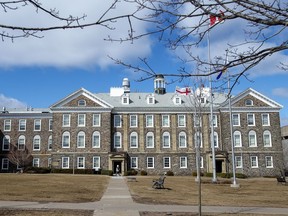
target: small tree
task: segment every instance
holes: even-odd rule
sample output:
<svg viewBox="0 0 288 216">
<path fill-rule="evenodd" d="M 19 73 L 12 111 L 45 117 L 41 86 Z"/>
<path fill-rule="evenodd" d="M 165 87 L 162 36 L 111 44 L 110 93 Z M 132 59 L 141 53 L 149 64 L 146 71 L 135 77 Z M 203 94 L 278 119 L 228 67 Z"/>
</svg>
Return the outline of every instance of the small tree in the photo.
<svg viewBox="0 0 288 216">
<path fill-rule="evenodd" d="M 18 170 L 18 168 L 25 169 L 25 167 L 26 167 L 32 164 L 33 157 L 32 156 L 28 148 L 25 145 L 23 149 L 19 149 L 17 145 L 15 144 L 10 144 L 10 150 L 8 154 L 8 158 L 10 162 L 16 166 Z"/>
</svg>

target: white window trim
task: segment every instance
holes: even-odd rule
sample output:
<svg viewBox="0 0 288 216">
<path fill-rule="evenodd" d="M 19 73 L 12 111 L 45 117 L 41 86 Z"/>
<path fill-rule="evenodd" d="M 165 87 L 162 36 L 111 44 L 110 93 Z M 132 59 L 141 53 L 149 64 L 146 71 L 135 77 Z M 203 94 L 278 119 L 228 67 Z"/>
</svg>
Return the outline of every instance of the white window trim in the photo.
<svg viewBox="0 0 288 216">
<path fill-rule="evenodd" d="M 34 119 L 34 131 L 41 131 L 41 119 Z M 40 129 L 36 129 L 36 126 L 38 126 L 38 124 L 35 123 L 39 122 L 39 128 Z"/>
<path fill-rule="evenodd" d="M 145 137 L 145 147 L 148 148 L 154 148 L 155 144 L 155 137 L 153 132 L 148 132 Z M 152 146 L 148 146 L 148 138 L 147 140 L 148 135 L 151 136 L 152 136 Z"/>
<path fill-rule="evenodd" d="M 147 160 L 147 169 L 154 169 L 155 165 L 155 162 L 154 157 L 147 157 L 146 161 Z M 149 164 L 148 161 L 150 159 L 152 159 L 152 165 L 150 168 L 148 165 Z"/>
<path fill-rule="evenodd" d="M 40 151 L 41 147 L 41 137 L 39 135 L 35 135 L 33 138 L 33 151 Z M 39 148 L 35 148 L 35 140 L 39 140 Z"/>
<path fill-rule="evenodd" d="M 53 119 L 49 119 L 49 127 L 48 125 L 49 129 L 47 130 L 52 131 L 53 129 Z"/>
<path fill-rule="evenodd" d="M 186 115 L 178 115 L 178 127 L 186 127 Z M 184 125 L 180 125 L 179 122 L 180 124 L 180 117 L 184 117 Z"/>
<path fill-rule="evenodd" d="M 187 157 L 185 156 L 181 156 L 179 159 L 179 161 L 180 169 L 184 169 L 187 168 L 187 163 L 188 165 L 187 161 Z M 184 159 L 185 164 L 183 167 L 182 165 L 181 161 L 182 163 L 181 159 Z"/>
<path fill-rule="evenodd" d="M 235 156 L 235 168 L 243 168 L 243 163 L 242 156 Z M 239 161 L 241 162 L 240 166 L 237 166 L 237 158 L 241 159 Z"/>
<path fill-rule="evenodd" d="M 77 135 L 77 148 L 85 148 L 86 144 L 86 136 L 85 132 L 81 131 L 79 131 Z M 79 139 L 80 135 L 82 137 L 83 135 L 83 146 L 78 145 L 80 144 Z"/>
<path fill-rule="evenodd" d="M 233 126 L 241 126 L 240 119 L 240 114 L 232 114 L 232 120 Z M 233 118 L 234 120 L 233 116 L 237 116 L 238 122 L 238 124 L 234 124 Z"/>
<path fill-rule="evenodd" d="M 70 132 L 66 131 L 65 130 L 62 134 L 62 148 L 70 148 L 70 141 L 71 139 Z M 64 136 L 65 135 L 69 137 L 68 144 L 68 146 L 64 146 L 63 143 L 64 145 L 64 138 L 63 140 Z"/>
<path fill-rule="evenodd" d="M 85 127 L 86 125 L 86 114 L 78 114 L 78 127 Z M 80 121 L 83 116 L 83 120 L 82 118 L 83 122 L 81 124 Z"/>
<path fill-rule="evenodd" d="M 162 127 L 170 127 L 170 115 L 165 115 L 167 114 L 163 115 L 162 116 Z M 167 126 L 166 124 L 165 126 L 165 121 L 164 120 L 167 116 L 168 120 L 167 118 L 168 122 Z"/>
<path fill-rule="evenodd" d="M 9 159 L 7 158 L 2 158 L 2 162 L 1 167 L 2 170 L 9 170 Z M 4 167 L 4 165 L 6 165 L 7 163 L 7 167 Z"/>
<path fill-rule="evenodd" d="M 85 169 L 85 157 L 77 157 L 77 169 Z M 83 159 L 83 166 L 80 166 L 80 159 Z"/>
<path fill-rule="evenodd" d="M 100 156 L 93 156 L 93 162 L 92 160 L 93 165 L 93 169 L 99 170 L 100 167 L 101 169 L 101 160 Z M 98 166 L 95 166 L 96 159 L 97 161 L 98 159 L 98 164 L 99 162 Z"/>
<path fill-rule="evenodd" d="M 138 116 L 136 115 L 130 115 L 129 121 L 130 125 L 129 123 L 130 127 L 130 128 L 134 128 L 138 127 Z M 131 121 L 132 123 L 132 117 L 133 117 L 137 118 L 135 119 L 136 123 L 136 125 L 132 125 Z"/>
<path fill-rule="evenodd" d="M 27 123 L 26 119 L 19 119 L 19 131 L 27 131 L 26 130 L 26 123 Z M 21 122 L 24 122 L 23 126 L 24 124 L 24 129 L 22 130 L 21 128 L 21 124 L 22 126 Z"/>
<path fill-rule="evenodd" d="M 178 139 L 179 145 L 178 143 L 179 148 L 187 148 L 187 136 L 186 132 L 182 131 L 178 134 Z M 180 139 L 181 140 L 180 138 L 181 136 L 185 136 L 185 144 L 186 145 L 182 146 L 181 145 Z"/>
<path fill-rule="evenodd" d="M 274 168 L 273 159 L 273 157 L 271 156 L 265 156 L 265 167 L 268 168 Z M 267 162 L 268 160 L 266 159 L 270 158 L 271 160 L 271 166 L 267 166 Z"/>
<path fill-rule="evenodd" d="M 263 133 L 262 137 L 263 139 L 263 146 L 268 148 L 271 147 L 272 147 L 272 135 L 270 131 L 269 130 L 265 130 Z M 266 133 L 269 134 L 269 145 L 265 145 L 264 140 L 264 136 Z"/>
<path fill-rule="evenodd" d="M 255 126 L 255 114 L 253 113 L 248 113 L 247 116 L 247 125 L 250 126 Z M 249 116 L 252 115 L 253 117 L 253 124 L 249 124 L 249 120 L 248 116 Z"/>
<path fill-rule="evenodd" d="M 255 131 L 254 130 L 250 130 L 248 134 L 248 147 L 254 148 L 252 147 L 257 147 L 257 135 Z M 250 139 L 250 135 L 254 135 L 255 137 L 255 145 L 251 145 Z"/>
<path fill-rule="evenodd" d="M 61 164 L 62 169 L 69 169 L 70 165 L 70 158 L 68 157 L 62 157 Z M 64 166 L 64 159 L 67 160 L 67 167 L 65 166 L 64 168 L 63 164 Z"/>
<path fill-rule="evenodd" d="M 165 131 L 164 133 L 163 131 L 162 138 L 162 147 L 165 148 L 170 148 L 171 146 L 171 137 L 169 132 Z M 165 146 L 165 141 L 164 137 L 168 136 L 166 137 L 168 137 L 168 146 Z"/>
<path fill-rule="evenodd" d="M 122 126 L 122 116 L 120 115 L 114 115 L 114 127 L 117 128 L 121 128 Z M 119 125 L 116 125 L 117 121 L 116 122 L 116 118 L 119 118 Z"/>
<path fill-rule="evenodd" d="M 63 114 L 62 121 L 62 127 L 70 127 L 71 119 L 71 115 L 69 114 Z M 65 124 L 66 123 L 65 120 L 67 117 L 68 121 L 67 122 L 69 123 Z"/>
<path fill-rule="evenodd" d="M 100 148 L 101 146 L 101 136 L 99 131 L 94 131 L 92 135 L 92 148 Z M 95 139 L 94 138 L 96 134 L 99 138 L 99 142 L 97 147 L 97 144 L 95 147 L 94 142 Z"/>
<path fill-rule="evenodd" d="M 130 146 L 129 144 L 130 148 L 138 148 L 138 133 L 134 131 L 132 132 L 131 133 L 129 137 L 129 138 L 130 143 L 129 141 Z M 136 137 L 136 146 L 132 146 L 131 143 L 132 145 L 131 139 L 132 135 Z"/>
<path fill-rule="evenodd" d="M 3 138 L 2 145 L 2 150 L 5 151 L 9 151 L 10 149 L 10 145 L 11 139 L 9 135 L 5 135 Z M 4 148 L 6 147 L 5 142 L 5 140 L 8 140 L 8 148 Z"/>
<path fill-rule="evenodd" d="M 258 156 L 251 156 L 250 158 L 251 168 L 258 168 Z M 255 160 L 256 164 L 254 167 L 253 163 L 253 159 L 252 161 L 253 158 L 257 159 Z"/>
<path fill-rule="evenodd" d="M 122 147 L 122 134 L 119 132 L 115 132 L 114 135 L 114 140 L 113 147 L 117 149 L 123 148 Z M 116 136 L 120 138 L 120 139 L 119 143 L 120 141 L 119 146 L 116 146 L 116 138 L 115 140 Z"/>
<path fill-rule="evenodd" d="M 40 159 L 38 158 L 33 158 L 32 166 L 35 167 L 40 167 Z"/>
<path fill-rule="evenodd" d="M 4 122 L 4 131 L 11 131 L 11 120 L 9 119 L 5 119 Z M 10 129 L 6 129 L 6 126 L 10 127 L 8 128 Z"/>
<path fill-rule="evenodd" d="M 154 115 L 146 115 L 146 127 L 150 128 L 154 127 Z M 148 125 L 148 118 L 151 117 L 151 123 L 152 121 L 151 125 Z"/>
<path fill-rule="evenodd" d="M 163 169 L 170 169 L 171 167 L 171 158 L 169 157 L 163 157 Z M 166 164 L 166 159 L 168 159 L 168 161 L 169 165 L 167 167 Z"/>
<path fill-rule="evenodd" d="M 242 147 L 242 135 L 240 131 L 234 131 L 233 136 L 233 144 L 235 148 Z M 235 134 L 238 134 L 239 136 L 239 140 L 240 138 L 239 142 L 239 146 L 236 146 L 235 138 Z"/>
<path fill-rule="evenodd" d="M 270 126 L 270 115 L 268 113 L 265 113 L 261 114 L 262 127 L 263 126 Z M 267 115 L 267 119 L 268 123 L 267 124 L 263 124 L 263 116 L 266 115 Z"/>
<path fill-rule="evenodd" d="M 134 169 L 138 169 L 138 157 L 131 157 L 130 166 L 130 168 Z M 131 165 L 134 164 L 132 162 L 135 158 L 136 161 L 135 162 L 136 166 L 135 167 Z"/>
<path fill-rule="evenodd" d="M 100 127 L 101 125 L 101 115 L 99 114 L 95 114 L 94 112 L 93 116 L 93 127 Z M 99 120 L 98 124 L 94 124 L 95 123 L 95 119 L 97 115 L 99 119 Z"/>
</svg>

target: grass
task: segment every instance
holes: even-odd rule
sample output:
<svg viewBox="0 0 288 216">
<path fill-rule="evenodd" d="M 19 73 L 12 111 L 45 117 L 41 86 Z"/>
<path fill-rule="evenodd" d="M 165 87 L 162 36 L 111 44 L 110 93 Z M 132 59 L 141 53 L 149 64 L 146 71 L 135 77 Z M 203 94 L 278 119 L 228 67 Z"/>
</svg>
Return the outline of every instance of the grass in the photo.
<svg viewBox="0 0 288 216">
<path fill-rule="evenodd" d="M 211 178 L 203 178 L 203 183 L 201 189 L 202 205 L 223 206 L 254 206 L 277 207 L 288 207 L 287 196 L 288 198 L 288 186 L 279 185 L 275 178 L 256 178 L 237 180 L 241 187 L 237 188 L 230 188 L 230 181 L 224 180 L 225 179 L 220 180 L 220 184 L 211 184 Z M 198 185 L 195 181 L 195 177 L 187 177 L 167 176 L 164 183 L 165 189 L 152 189 L 152 183 L 153 177 L 147 176 L 145 177 L 137 177 L 137 182 L 128 182 L 129 187 L 133 198 L 136 202 L 154 204 L 167 204 L 196 205 L 198 204 Z"/>
<path fill-rule="evenodd" d="M 69 202 L 73 203 L 78 202 L 91 202 L 100 200 L 107 187 L 109 176 L 89 175 L 78 175 L 56 174 L 44 174 L 40 175 L 36 174 L 1 174 L 0 179 L 0 200 L 5 201 L 26 201 L 49 202 Z"/>
</svg>

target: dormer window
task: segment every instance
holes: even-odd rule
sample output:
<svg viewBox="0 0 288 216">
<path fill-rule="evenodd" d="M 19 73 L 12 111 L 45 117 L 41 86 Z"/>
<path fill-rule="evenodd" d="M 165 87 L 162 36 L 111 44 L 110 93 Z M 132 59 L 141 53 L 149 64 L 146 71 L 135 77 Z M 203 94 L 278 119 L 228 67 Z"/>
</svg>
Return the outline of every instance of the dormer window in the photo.
<svg viewBox="0 0 288 216">
<path fill-rule="evenodd" d="M 254 100 L 248 99 L 245 101 L 245 105 L 248 106 L 253 106 L 253 101 Z"/>
<path fill-rule="evenodd" d="M 155 104 L 155 99 L 154 95 L 149 95 L 147 98 L 147 103 L 150 104 Z"/>
<path fill-rule="evenodd" d="M 82 99 L 78 101 L 78 106 L 86 106 L 86 101 L 83 99 Z"/>
<path fill-rule="evenodd" d="M 122 104 L 127 104 L 128 106 L 129 102 L 129 95 L 125 95 L 123 96 L 122 97 Z"/>
<path fill-rule="evenodd" d="M 174 97 L 173 101 L 175 105 L 180 105 L 182 101 L 181 102 L 181 97 L 177 96 L 175 97 Z"/>
</svg>

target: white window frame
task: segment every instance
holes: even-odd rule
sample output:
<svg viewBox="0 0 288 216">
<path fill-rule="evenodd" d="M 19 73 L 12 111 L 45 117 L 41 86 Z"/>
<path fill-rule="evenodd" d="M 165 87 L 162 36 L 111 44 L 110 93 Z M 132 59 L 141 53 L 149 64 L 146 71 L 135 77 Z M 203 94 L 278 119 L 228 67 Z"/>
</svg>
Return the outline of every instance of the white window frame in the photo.
<svg viewBox="0 0 288 216">
<path fill-rule="evenodd" d="M 166 131 L 164 133 L 163 131 L 162 138 L 162 147 L 165 148 L 170 148 L 171 146 L 171 144 L 170 133 Z"/>
<path fill-rule="evenodd" d="M 250 156 L 251 169 L 252 168 L 258 168 L 258 156 Z"/>
<path fill-rule="evenodd" d="M 77 169 L 85 169 L 85 157 L 81 156 L 79 157 L 77 157 Z"/>
<path fill-rule="evenodd" d="M 154 115 L 146 115 L 146 127 L 154 127 Z"/>
<path fill-rule="evenodd" d="M 48 138 L 48 150 L 51 151 L 53 147 L 52 144 L 53 146 L 53 141 L 52 136 L 51 134 Z"/>
<path fill-rule="evenodd" d="M 232 114 L 232 122 L 233 126 L 240 126 L 241 125 L 240 122 L 240 114 Z"/>
<path fill-rule="evenodd" d="M 114 115 L 114 127 L 119 128 L 123 127 L 122 126 L 122 116 L 120 115 Z"/>
<path fill-rule="evenodd" d="M 178 136 L 179 148 L 187 148 L 187 137 L 186 132 L 182 131 L 181 131 Z"/>
<path fill-rule="evenodd" d="M 263 143 L 264 147 L 272 147 L 272 141 L 271 132 L 269 130 L 265 130 L 263 133 Z M 268 138 L 268 143 L 267 140 L 266 136 L 270 136 Z"/>
<path fill-rule="evenodd" d="M 169 157 L 163 157 L 163 169 L 170 169 L 171 167 L 171 158 Z"/>
<path fill-rule="evenodd" d="M 83 106 L 81 107 L 86 106 L 86 100 L 82 99 L 81 99 L 79 100 L 78 101 L 78 106 Z"/>
<path fill-rule="evenodd" d="M 266 168 L 273 168 L 274 167 L 273 162 L 273 157 L 271 156 L 265 156 L 265 164 Z"/>
<path fill-rule="evenodd" d="M 199 161 L 200 159 L 199 164 L 200 168 L 202 168 L 203 170 L 204 166 L 204 160 L 203 156 L 200 156 L 200 157 Z"/>
<path fill-rule="evenodd" d="M 100 148 L 101 144 L 101 136 L 99 131 L 94 131 L 92 135 L 92 148 Z"/>
<path fill-rule="evenodd" d="M 253 113 L 248 113 L 247 116 L 247 125 L 250 126 L 255 126 L 255 114 Z"/>
<path fill-rule="evenodd" d="M 39 135 L 35 135 L 33 138 L 33 151 L 40 151 L 41 145 L 41 137 Z"/>
<path fill-rule="evenodd" d="M 9 168 L 9 159 L 7 158 L 2 158 L 2 162 L 1 167 L 2 170 L 8 170 Z"/>
<path fill-rule="evenodd" d="M 130 160 L 130 168 L 133 169 L 138 169 L 138 157 L 131 157 Z"/>
<path fill-rule="evenodd" d="M 132 133 L 131 131 L 129 142 L 130 140 L 130 148 L 138 148 L 138 133 L 134 131 Z"/>
<path fill-rule="evenodd" d="M 70 132 L 66 131 L 64 131 L 62 135 L 62 148 L 70 148 Z"/>
<path fill-rule="evenodd" d="M 261 113 L 262 126 L 270 126 L 270 115 L 267 113 L 263 113 L 262 115 Z"/>
<path fill-rule="evenodd" d="M 152 132 L 147 132 L 145 139 L 146 138 L 145 140 L 147 141 L 145 141 L 146 145 L 145 144 L 146 148 L 154 148 L 154 133 Z M 150 142 L 151 140 L 151 144 Z"/>
<path fill-rule="evenodd" d="M 198 147 L 202 148 L 203 146 L 203 142 L 202 133 L 198 131 L 199 132 L 195 132 L 194 137 L 195 147 L 196 149 L 198 141 L 200 141 L 200 146 Z"/>
<path fill-rule="evenodd" d="M 254 104 L 252 99 L 246 99 L 245 102 L 245 106 L 253 106 L 253 104 Z"/>
<path fill-rule="evenodd" d="M 155 164 L 154 163 L 154 157 L 147 157 L 146 161 L 147 159 L 147 169 L 154 169 Z"/>
<path fill-rule="evenodd" d="M 121 148 L 122 148 L 122 134 L 119 132 L 115 132 L 114 135 L 114 148 L 118 149 Z"/>
<path fill-rule="evenodd" d="M 18 149 L 19 150 L 25 150 L 26 148 L 26 137 L 24 135 L 20 135 L 18 138 L 18 147 L 17 145 Z"/>
<path fill-rule="evenodd" d="M 62 161 L 61 159 L 62 165 L 61 164 L 62 168 L 63 169 L 69 169 L 70 165 L 69 162 L 70 164 L 70 158 L 68 157 L 62 157 Z"/>
<path fill-rule="evenodd" d="M 86 144 L 85 142 L 86 140 L 86 136 L 84 131 L 79 131 L 77 135 L 77 148 L 85 148 Z"/>
<path fill-rule="evenodd" d="M 126 96 L 122 96 L 122 104 L 127 105 L 129 105 L 130 99 L 129 95 L 124 95 Z"/>
<path fill-rule="evenodd" d="M 69 114 L 63 114 L 62 121 L 62 127 L 70 127 L 71 117 L 71 115 Z"/>
<path fill-rule="evenodd" d="M 187 161 L 187 157 L 185 156 L 181 156 L 179 159 L 179 164 L 181 169 L 187 168 L 187 163 L 188 165 Z"/>
<path fill-rule="evenodd" d="M 167 114 L 163 115 L 162 116 L 162 127 L 170 127 L 170 115 L 165 115 Z"/>
<path fill-rule="evenodd" d="M 101 160 L 100 156 L 93 156 L 93 162 L 92 160 L 93 165 L 93 169 L 98 170 L 99 170 L 100 167 L 101 169 Z"/>
<path fill-rule="evenodd" d="M 4 122 L 4 131 L 11 131 L 11 120 L 9 119 L 5 119 Z"/>
<path fill-rule="evenodd" d="M 254 130 L 250 130 L 248 134 L 248 146 L 251 147 L 257 147 L 257 135 L 255 131 Z M 253 145 L 252 140 L 253 140 L 252 138 L 251 140 L 252 136 L 254 136 L 254 143 L 255 142 Z"/>
<path fill-rule="evenodd" d="M 214 148 L 219 148 L 219 137 L 217 132 L 215 130 L 214 133 L 214 138 L 213 136 L 214 144 Z"/>
<path fill-rule="evenodd" d="M 242 147 L 242 136 L 240 131 L 234 131 L 233 136 L 233 141 L 234 147 L 238 148 L 236 147 Z M 238 136 L 239 138 L 239 142 L 237 142 L 238 140 Z"/>
<path fill-rule="evenodd" d="M 178 115 L 178 127 L 186 127 L 186 115 Z"/>
<path fill-rule="evenodd" d="M 175 98 L 174 96 L 174 103 L 175 105 L 179 105 L 183 102 L 182 101 L 180 96 L 176 96 Z"/>
<path fill-rule="evenodd" d="M 235 168 L 243 168 L 243 165 L 242 156 L 235 156 Z"/>
<path fill-rule="evenodd" d="M 48 128 L 49 126 L 49 131 L 52 131 L 53 129 L 53 119 L 49 119 L 49 124 Z"/>
<path fill-rule="evenodd" d="M 147 97 L 147 104 L 155 104 L 155 97 L 150 95 Z"/>
<path fill-rule="evenodd" d="M 138 127 L 138 116 L 136 115 L 130 115 L 130 127 L 133 128 Z"/>
<path fill-rule="evenodd" d="M 41 119 L 34 119 L 34 131 L 41 131 Z"/>
<path fill-rule="evenodd" d="M 19 131 L 26 131 L 26 119 L 19 119 Z"/>
<path fill-rule="evenodd" d="M 32 166 L 35 167 L 40 167 L 40 159 L 38 158 L 33 158 Z"/>
<path fill-rule="evenodd" d="M 202 125 L 202 121 L 201 116 L 200 116 L 196 114 L 197 115 L 193 115 L 194 128 L 195 127 L 201 127 Z"/>
<path fill-rule="evenodd" d="M 93 127 L 100 127 L 101 125 L 101 115 L 99 114 L 93 114 Z"/>
<path fill-rule="evenodd" d="M 10 149 L 10 145 L 11 139 L 9 135 L 5 135 L 3 138 L 2 146 L 2 150 L 5 151 L 9 151 Z"/>
<path fill-rule="evenodd" d="M 82 114 L 78 114 L 78 122 L 77 120 L 78 124 L 78 127 L 85 127 L 86 125 L 86 114 L 80 113 Z"/>
</svg>

